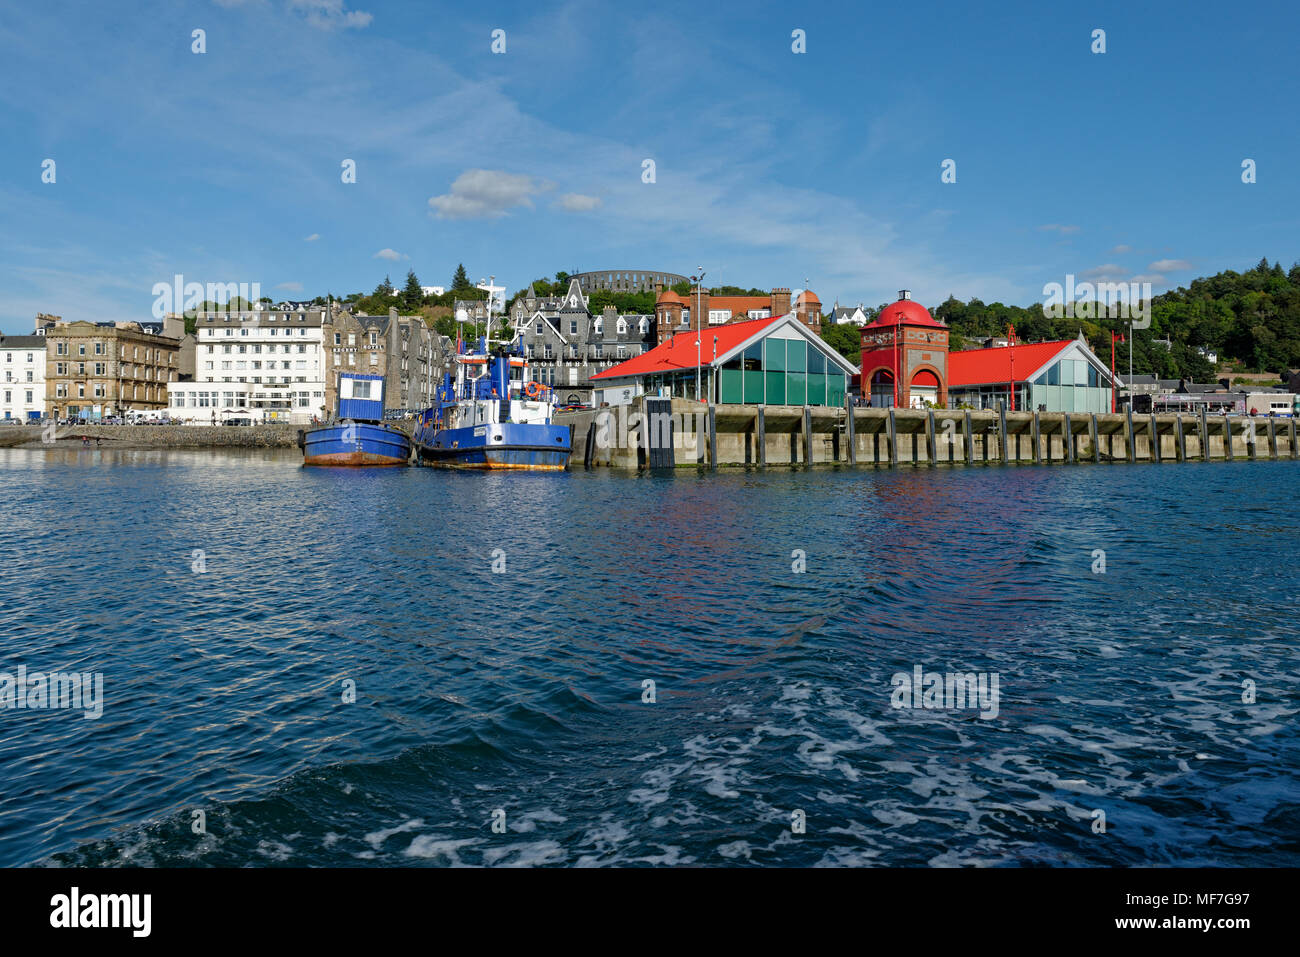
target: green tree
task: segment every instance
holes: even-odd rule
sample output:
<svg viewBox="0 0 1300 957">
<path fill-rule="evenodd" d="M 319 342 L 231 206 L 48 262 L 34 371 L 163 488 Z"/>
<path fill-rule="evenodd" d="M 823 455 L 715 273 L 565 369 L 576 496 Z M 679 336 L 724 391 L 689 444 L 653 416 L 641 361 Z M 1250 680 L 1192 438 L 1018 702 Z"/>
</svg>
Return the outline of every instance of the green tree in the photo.
<svg viewBox="0 0 1300 957">
<path fill-rule="evenodd" d="M 857 326 L 850 323 L 840 324 L 832 324 L 828 321 L 823 321 L 820 331 L 822 339 L 843 356 L 855 364 L 859 363 L 862 355 L 861 336 L 861 330 Z"/>
<path fill-rule="evenodd" d="M 405 284 L 401 296 L 402 304 L 410 313 L 419 308 L 423 301 L 424 295 L 420 283 L 413 270 L 408 270 Z"/>
<path fill-rule="evenodd" d="M 451 285 L 451 290 L 459 293 L 475 288 L 470 281 L 463 264 L 458 264 Z"/>
</svg>

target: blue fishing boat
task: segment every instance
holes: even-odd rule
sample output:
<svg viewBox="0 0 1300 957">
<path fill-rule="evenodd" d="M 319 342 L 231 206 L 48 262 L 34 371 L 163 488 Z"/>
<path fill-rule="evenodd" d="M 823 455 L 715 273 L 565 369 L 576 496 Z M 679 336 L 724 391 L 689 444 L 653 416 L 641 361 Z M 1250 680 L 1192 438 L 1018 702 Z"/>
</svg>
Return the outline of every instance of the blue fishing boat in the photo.
<svg viewBox="0 0 1300 957">
<path fill-rule="evenodd" d="M 494 470 L 562 471 L 567 467 L 571 451 L 570 428 L 552 424 L 555 403 L 553 390 L 528 379 L 528 362 L 502 345 L 491 355 L 484 337 L 478 351 L 457 355 L 455 377 L 449 372 L 438 390 L 437 404 L 422 414 L 413 439 L 418 463 L 437 467 Z"/>
<path fill-rule="evenodd" d="M 409 436 L 401 430 L 383 423 L 383 380 L 382 376 L 342 373 L 340 377 L 336 421 L 328 425 L 299 433 L 299 445 L 304 455 L 304 466 L 402 466 L 408 464 L 412 448 Z"/>
</svg>

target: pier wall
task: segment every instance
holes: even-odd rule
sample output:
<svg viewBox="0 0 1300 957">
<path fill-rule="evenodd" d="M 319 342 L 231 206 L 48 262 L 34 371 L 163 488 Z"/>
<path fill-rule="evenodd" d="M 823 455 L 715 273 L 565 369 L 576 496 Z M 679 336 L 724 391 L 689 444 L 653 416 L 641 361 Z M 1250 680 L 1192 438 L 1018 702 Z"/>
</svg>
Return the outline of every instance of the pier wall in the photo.
<svg viewBox="0 0 1300 957">
<path fill-rule="evenodd" d="M 998 464 L 1067 464 L 1119 462 L 1163 463 L 1297 458 L 1300 452 L 1295 419 L 1213 414 L 1112 414 L 850 408 L 732 405 L 709 406 L 681 399 L 672 399 L 673 459 L 675 466 L 787 465 L 832 464 L 881 467 Z M 563 414 L 556 420 L 573 428 L 573 467 L 643 468 L 650 462 L 645 433 L 656 432 L 655 440 L 663 445 L 664 426 L 646 427 L 643 399 L 628 407 Z"/>
<path fill-rule="evenodd" d="M 83 436 L 89 436 L 92 446 L 98 438 L 102 447 L 165 449 L 170 448 L 296 448 L 298 433 L 302 426 L 283 424 L 267 424 L 251 426 L 125 425 L 121 426 L 88 425 L 57 427 L 55 434 L 56 446 L 80 445 Z M 25 447 L 38 448 L 45 445 L 42 428 L 35 426 L 13 426 L 0 433 L 0 447 Z"/>
</svg>

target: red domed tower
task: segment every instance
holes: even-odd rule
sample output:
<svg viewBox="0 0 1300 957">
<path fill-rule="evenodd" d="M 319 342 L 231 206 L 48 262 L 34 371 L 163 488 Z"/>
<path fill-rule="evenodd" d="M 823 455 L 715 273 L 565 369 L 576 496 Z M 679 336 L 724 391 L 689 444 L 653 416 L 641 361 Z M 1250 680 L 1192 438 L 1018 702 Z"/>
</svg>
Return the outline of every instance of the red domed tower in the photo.
<svg viewBox="0 0 1300 957">
<path fill-rule="evenodd" d="M 923 407 L 925 401 L 943 409 L 947 402 L 947 373 L 948 329 L 944 324 L 934 319 L 925 308 L 911 299 L 909 290 L 901 290 L 898 301 L 884 308 L 878 317 L 861 329 L 861 388 L 864 396 L 869 395 L 873 406 Z"/>
</svg>

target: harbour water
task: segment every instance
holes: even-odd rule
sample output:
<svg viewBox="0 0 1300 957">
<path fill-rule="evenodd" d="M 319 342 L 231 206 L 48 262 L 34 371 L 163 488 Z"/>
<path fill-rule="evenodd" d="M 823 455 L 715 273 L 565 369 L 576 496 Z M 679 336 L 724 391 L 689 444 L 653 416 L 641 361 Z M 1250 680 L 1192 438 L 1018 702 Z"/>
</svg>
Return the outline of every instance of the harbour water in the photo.
<svg viewBox="0 0 1300 957">
<path fill-rule="evenodd" d="M 0 450 L 0 670 L 102 672 L 103 716 L 91 721 L 76 711 L 0 709 L 0 865 L 1126 865 L 1295 865 L 1300 862 L 1300 757 L 1295 494 L 1300 463 L 786 470 L 672 473 L 461 474 L 422 469 L 304 470 L 296 451 L 121 452 Z M 968 709 L 895 708 L 891 677 L 917 668 L 998 676 L 997 716 Z"/>
</svg>

